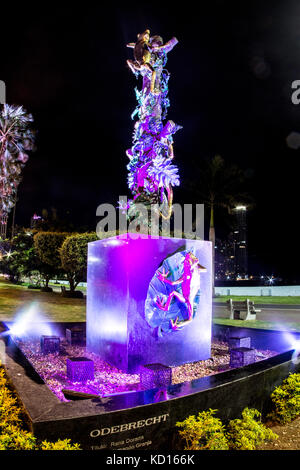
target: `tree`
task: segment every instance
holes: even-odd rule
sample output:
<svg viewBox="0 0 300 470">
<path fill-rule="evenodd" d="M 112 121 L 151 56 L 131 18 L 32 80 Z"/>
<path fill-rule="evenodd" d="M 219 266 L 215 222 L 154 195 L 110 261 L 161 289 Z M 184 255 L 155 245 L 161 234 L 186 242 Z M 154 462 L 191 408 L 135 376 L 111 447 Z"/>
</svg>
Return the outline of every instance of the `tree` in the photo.
<svg viewBox="0 0 300 470">
<path fill-rule="evenodd" d="M 60 274 L 63 270 L 61 263 L 60 253 L 60 249 L 65 239 L 71 234 L 63 232 L 38 232 L 34 237 L 34 247 L 37 255 L 41 263 L 39 268 L 45 279 L 45 287 L 48 291 L 49 288 L 48 285 L 51 278 Z"/>
<path fill-rule="evenodd" d="M 36 273 L 39 269 L 39 261 L 36 256 L 33 244 L 33 232 L 24 228 L 19 230 L 17 234 L 9 241 L 4 241 L 0 242 L 0 270 L 3 274 L 7 274 L 12 282 L 18 282 L 23 276 L 31 276 L 34 272 Z"/>
<path fill-rule="evenodd" d="M 86 280 L 87 264 L 87 255 L 88 243 L 98 239 L 96 233 L 85 233 L 83 234 L 75 234 L 70 236 L 65 239 L 60 249 L 61 264 L 67 275 L 70 287 L 70 292 L 74 293 L 78 283 Z"/>
<path fill-rule="evenodd" d="M 1 234 L 2 238 L 6 238 L 6 229 L 7 217 L 11 209 L 13 208 L 16 201 L 16 194 L 18 186 L 21 180 L 21 171 L 28 159 L 28 151 L 33 150 L 34 146 L 34 134 L 30 127 L 30 125 L 33 120 L 32 116 L 26 112 L 22 106 L 13 106 L 5 104 L 0 109 L 0 222 L 2 226 Z"/>
<path fill-rule="evenodd" d="M 215 268 L 215 244 L 216 240 L 215 231 L 215 210 L 217 207 L 225 209 L 229 212 L 238 203 L 245 201 L 249 201 L 249 196 L 244 190 L 245 177 L 244 172 L 235 164 L 227 165 L 221 156 L 217 155 L 210 159 L 206 159 L 200 168 L 197 173 L 197 185 L 192 184 L 191 188 L 196 196 L 209 208 L 210 214 L 209 239 L 212 243 L 212 284 L 214 290 Z"/>
</svg>

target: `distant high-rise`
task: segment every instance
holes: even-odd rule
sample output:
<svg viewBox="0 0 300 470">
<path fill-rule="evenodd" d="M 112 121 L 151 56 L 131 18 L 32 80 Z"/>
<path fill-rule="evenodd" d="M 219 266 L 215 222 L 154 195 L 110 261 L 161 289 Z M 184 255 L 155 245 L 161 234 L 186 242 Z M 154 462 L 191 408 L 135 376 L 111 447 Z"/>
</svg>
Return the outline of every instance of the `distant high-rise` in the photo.
<svg viewBox="0 0 300 470">
<path fill-rule="evenodd" d="M 246 206 L 239 205 L 234 209 L 235 215 L 234 242 L 234 251 L 235 267 L 235 271 L 236 277 L 245 278 L 248 274 L 248 264 L 247 241 L 247 210 Z"/>
<path fill-rule="evenodd" d="M 215 276 L 216 280 L 227 280 L 235 278 L 235 258 L 234 254 L 235 250 L 235 246 L 233 236 L 231 232 L 225 240 L 216 239 L 215 248 L 216 246 L 215 255 Z"/>
</svg>

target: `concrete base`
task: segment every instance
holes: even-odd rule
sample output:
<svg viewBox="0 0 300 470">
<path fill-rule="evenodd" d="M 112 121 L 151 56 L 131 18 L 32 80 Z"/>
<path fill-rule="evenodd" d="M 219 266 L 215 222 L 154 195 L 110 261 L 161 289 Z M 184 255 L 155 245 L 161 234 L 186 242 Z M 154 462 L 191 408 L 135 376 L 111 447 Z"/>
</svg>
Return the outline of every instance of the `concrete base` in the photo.
<svg viewBox="0 0 300 470">
<path fill-rule="evenodd" d="M 90 243 L 88 250 L 87 313 L 87 348 L 99 354 L 106 361 L 125 371 L 133 373 L 139 371 L 139 366 L 151 363 L 159 363 L 170 366 L 206 359 L 211 355 L 211 305 L 212 301 L 211 284 L 211 243 L 207 241 L 166 238 L 153 238 L 145 236 L 134 239 L 125 235 Z M 156 273 L 163 263 L 171 263 L 173 280 L 179 277 L 180 269 L 176 267 L 176 259 L 182 259 L 182 252 L 192 251 L 199 260 L 200 264 L 208 270 L 201 275 L 201 292 L 194 310 L 194 317 L 192 322 L 179 331 L 168 331 L 167 327 L 172 317 L 167 315 L 180 315 L 182 320 L 186 314 L 184 305 L 174 298 L 171 305 L 170 313 L 159 312 L 153 301 L 154 292 L 158 289 Z M 166 284 L 162 283 L 163 294 L 168 295 Z M 176 287 L 169 287 L 169 292 Z"/>
</svg>

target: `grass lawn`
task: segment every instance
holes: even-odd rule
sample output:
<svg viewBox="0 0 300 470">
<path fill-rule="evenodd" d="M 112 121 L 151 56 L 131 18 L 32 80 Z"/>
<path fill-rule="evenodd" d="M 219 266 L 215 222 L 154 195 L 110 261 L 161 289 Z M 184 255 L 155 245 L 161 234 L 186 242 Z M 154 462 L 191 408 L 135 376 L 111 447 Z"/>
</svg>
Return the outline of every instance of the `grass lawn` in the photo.
<svg viewBox="0 0 300 470">
<path fill-rule="evenodd" d="M 50 321 L 74 322 L 86 320 L 86 299 L 71 299 L 63 297 L 59 292 L 48 293 L 40 292 L 39 290 L 29 289 L 26 286 L 16 285 L 4 281 L 0 281 L 0 320 L 12 320 L 19 311 L 29 306 L 33 302 L 37 302 L 40 308 L 40 312 L 45 320 Z M 226 318 L 215 318 L 212 320 L 216 323 L 228 325 L 267 329 L 279 329 L 276 322 L 258 321 L 230 320 Z M 249 297 L 257 303 L 265 303 L 300 304 L 300 297 Z M 300 323 L 285 322 L 285 327 L 289 330 L 300 331 Z M 214 298 L 214 302 L 225 302 L 229 297 L 223 295 L 222 297 Z M 235 299 L 245 299 L 245 297 L 234 296 Z M 282 329 L 282 323 L 279 328 Z"/>
<path fill-rule="evenodd" d="M 12 284 L 0 281 L 0 320 L 12 320 L 19 311 L 34 302 L 38 303 L 42 316 L 48 321 L 55 321 L 70 322 L 85 321 L 86 317 L 86 303 L 85 299 L 71 299 L 62 297 L 60 293 L 45 293 L 38 290 L 31 290 L 26 287 Z"/>
<path fill-rule="evenodd" d="M 231 298 L 238 301 L 240 300 L 244 300 L 248 298 L 256 304 L 271 304 L 296 305 L 300 305 L 300 296 L 237 296 L 232 295 L 228 296 L 220 296 L 213 298 L 213 302 L 216 303 L 220 302 L 224 303 Z"/>
</svg>

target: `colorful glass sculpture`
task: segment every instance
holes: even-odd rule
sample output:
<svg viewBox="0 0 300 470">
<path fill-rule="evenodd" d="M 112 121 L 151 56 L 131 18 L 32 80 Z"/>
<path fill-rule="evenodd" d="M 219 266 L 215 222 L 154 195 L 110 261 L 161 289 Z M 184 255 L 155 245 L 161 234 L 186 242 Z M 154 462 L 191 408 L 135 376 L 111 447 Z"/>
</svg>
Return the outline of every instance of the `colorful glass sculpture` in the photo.
<svg viewBox="0 0 300 470">
<path fill-rule="evenodd" d="M 129 208 L 138 203 L 148 205 L 159 204 L 160 215 L 167 220 L 172 214 L 173 187 L 179 185 L 178 167 L 174 165 L 173 134 L 182 127 L 169 120 L 164 123 L 169 105 L 168 90 L 169 73 L 165 68 L 168 54 L 178 42 L 175 37 L 165 44 L 160 36 L 150 36 L 150 31 L 146 30 L 142 34 L 138 34 L 137 42 L 128 44 L 127 47 L 133 48 L 134 60 L 128 60 L 127 63 L 130 69 L 138 78 L 140 74 L 143 78 L 142 90 L 135 89 L 138 106 L 132 114 L 132 119 L 138 118 L 134 126 L 133 145 L 126 153 L 130 161 L 127 166 L 128 172 L 128 185 L 133 195 L 133 200 L 129 200 Z"/>
</svg>

